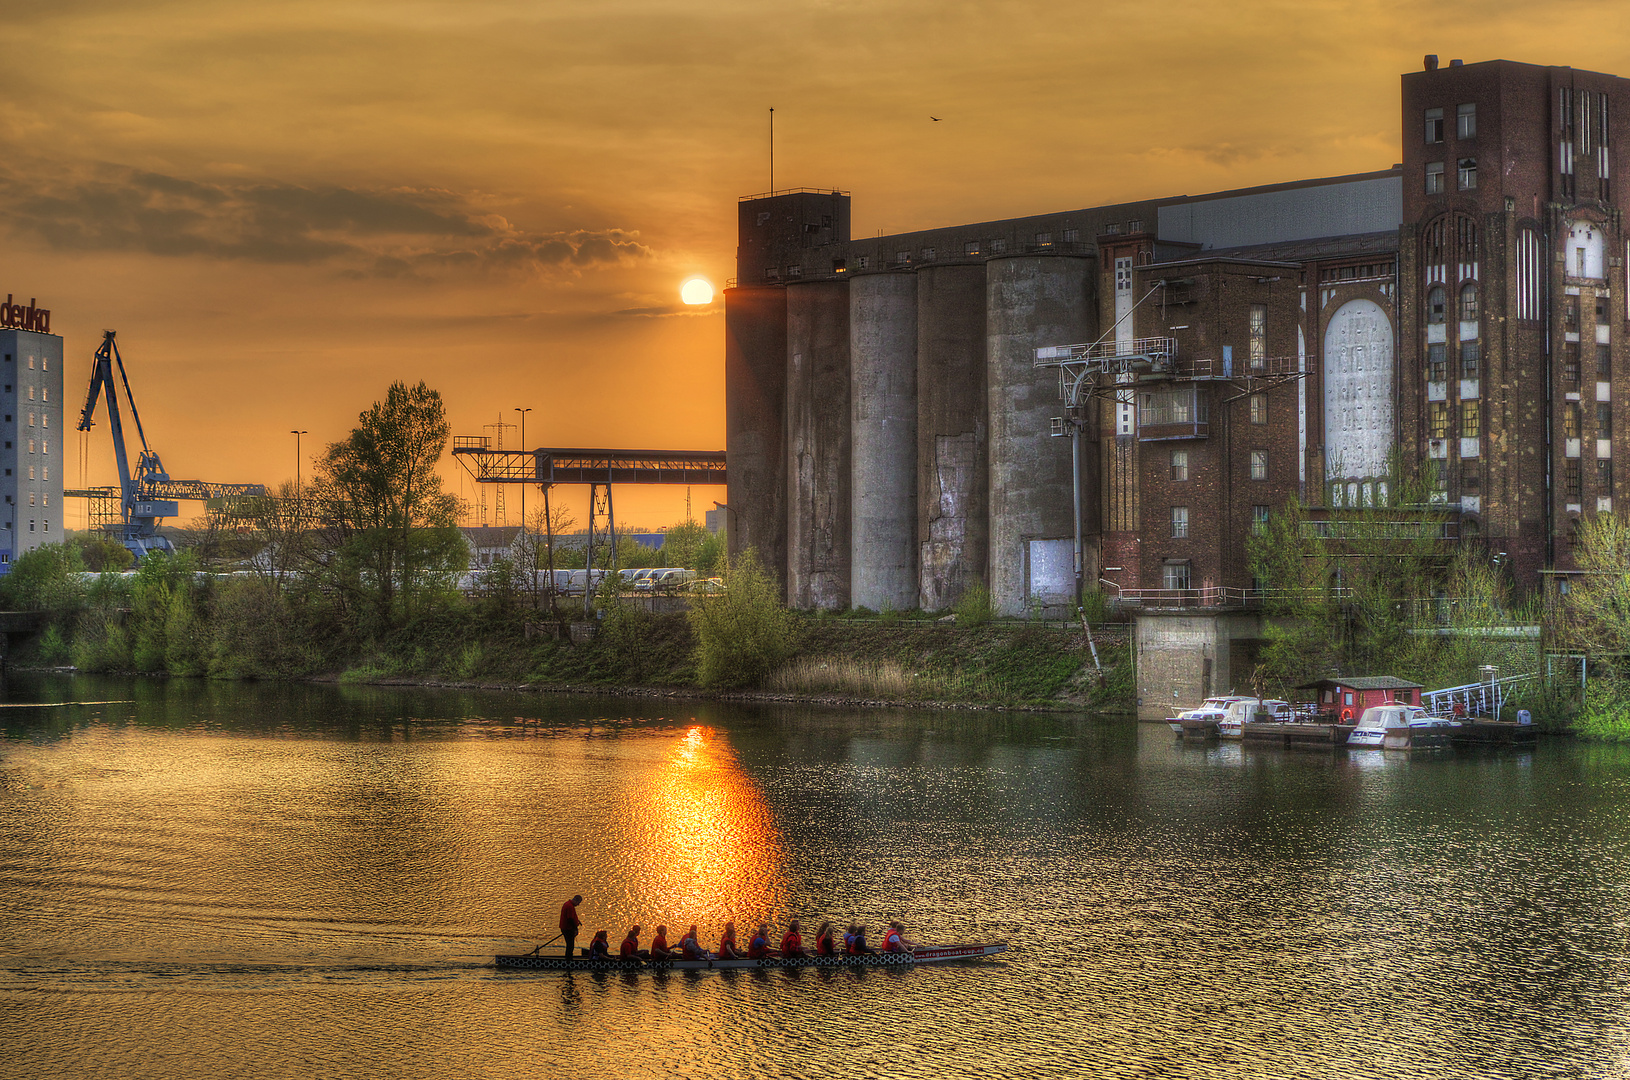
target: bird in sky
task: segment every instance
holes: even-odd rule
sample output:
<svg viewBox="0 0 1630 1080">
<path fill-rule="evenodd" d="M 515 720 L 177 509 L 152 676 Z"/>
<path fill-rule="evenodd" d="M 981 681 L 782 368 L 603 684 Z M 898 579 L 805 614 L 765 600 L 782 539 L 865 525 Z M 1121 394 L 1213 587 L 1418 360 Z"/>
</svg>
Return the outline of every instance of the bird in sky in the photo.
<svg viewBox="0 0 1630 1080">
<path fill-rule="evenodd" d="M 938 122 L 942 119 L 931 115 L 930 117 L 931 121 Z"/>
</svg>

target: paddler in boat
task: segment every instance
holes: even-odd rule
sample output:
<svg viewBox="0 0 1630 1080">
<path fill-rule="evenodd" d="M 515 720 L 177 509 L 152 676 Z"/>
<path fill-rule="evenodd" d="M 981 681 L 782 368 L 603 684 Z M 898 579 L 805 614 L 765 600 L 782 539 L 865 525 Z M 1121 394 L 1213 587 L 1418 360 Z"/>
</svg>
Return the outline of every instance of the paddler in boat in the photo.
<svg viewBox="0 0 1630 1080">
<path fill-rule="evenodd" d="M 608 935 L 608 931 L 601 930 L 596 932 L 588 951 L 591 958 L 596 959 L 606 959 L 610 957 Z"/>
<path fill-rule="evenodd" d="M 666 935 L 667 929 L 665 925 L 658 925 L 656 929 L 651 944 L 648 955 L 650 959 L 667 959 L 672 956 L 672 952 L 669 948 Z"/>
<path fill-rule="evenodd" d="M 750 940 L 747 952 L 748 959 L 763 959 L 774 955 L 770 942 L 770 929 L 768 924 L 760 924 L 758 929 Z"/>
<path fill-rule="evenodd" d="M 916 943 L 903 938 L 903 925 L 897 921 L 891 921 L 885 934 L 883 952 L 900 953 L 915 951 Z"/>
<path fill-rule="evenodd" d="M 734 922 L 730 921 L 726 923 L 715 956 L 720 959 L 737 959 L 742 958 L 737 946 L 737 941 Z"/>
<path fill-rule="evenodd" d="M 642 927 L 636 924 L 628 932 L 620 947 L 620 956 L 625 960 L 648 959 L 651 954 L 647 951 L 640 950 L 638 946 L 638 940 Z"/>
<path fill-rule="evenodd" d="M 837 952 L 834 942 L 834 930 L 831 921 L 823 921 L 818 928 L 815 941 L 816 947 L 816 955 L 823 956 L 836 956 Z"/>
<path fill-rule="evenodd" d="M 582 895 L 575 895 L 570 899 L 562 904 L 560 916 L 559 928 L 565 943 L 565 954 L 568 958 L 574 955 L 575 941 L 581 921 L 577 913 L 577 907 L 583 900 Z"/>
<path fill-rule="evenodd" d="M 866 944 L 865 937 L 867 927 L 863 924 L 856 924 L 852 935 L 846 935 L 848 951 L 850 955 L 874 954 L 876 950 L 871 948 Z"/>
<path fill-rule="evenodd" d="M 803 957 L 808 955 L 802 945 L 799 921 L 795 919 L 789 925 L 782 939 L 780 952 L 783 957 Z"/>
<path fill-rule="evenodd" d="M 686 960 L 702 960 L 711 959 L 710 955 L 700 946 L 697 926 L 693 924 L 680 942 L 681 956 Z"/>
</svg>

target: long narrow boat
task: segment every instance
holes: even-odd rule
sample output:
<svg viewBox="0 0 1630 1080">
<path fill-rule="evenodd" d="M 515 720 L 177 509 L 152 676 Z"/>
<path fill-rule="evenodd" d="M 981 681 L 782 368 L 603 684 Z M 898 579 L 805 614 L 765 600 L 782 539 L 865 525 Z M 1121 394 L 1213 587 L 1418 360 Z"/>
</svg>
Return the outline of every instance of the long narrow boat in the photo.
<svg viewBox="0 0 1630 1080">
<path fill-rule="evenodd" d="M 529 954 L 494 956 L 496 968 L 515 970 L 617 972 L 661 972 L 694 970 L 773 969 L 812 967 L 899 967 L 985 957 L 1007 949 L 1006 942 L 994 943 L 920 947 L 909 953 L 871 953 L 855 956 L 766 957 L 761 959 L 657 960 L 625 960 L 619 957 L 598 958 Z"/>
</svg>

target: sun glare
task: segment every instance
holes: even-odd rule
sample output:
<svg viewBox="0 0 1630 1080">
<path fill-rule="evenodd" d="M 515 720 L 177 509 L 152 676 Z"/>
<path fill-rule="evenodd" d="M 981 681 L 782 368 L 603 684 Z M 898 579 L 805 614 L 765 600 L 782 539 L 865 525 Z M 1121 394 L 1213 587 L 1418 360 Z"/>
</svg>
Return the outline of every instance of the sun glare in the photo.
<svg viewBox="0 0 1630 1080">
<path fill-rule="evenodd" d="M 687 305 L 704 305 L 709 304 L 713 301 L 714 291 L 710 282 L 703 278 L 697 277 L 687 280 L 682 284 L 681 295 L 683 302 Z"/>
</svg>

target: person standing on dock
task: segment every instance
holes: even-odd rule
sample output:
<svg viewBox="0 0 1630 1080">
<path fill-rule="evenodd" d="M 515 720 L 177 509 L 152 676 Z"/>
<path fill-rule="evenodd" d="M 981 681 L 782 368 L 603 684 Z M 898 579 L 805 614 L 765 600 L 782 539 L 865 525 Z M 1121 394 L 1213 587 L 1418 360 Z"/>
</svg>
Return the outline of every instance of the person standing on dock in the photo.
<svg viewBox="0 0 1630 1080">
<path fill-rule="evenodd" d="M 563 904 L 560 912 L 559 929 L 565 943 L 565 957 L 572 957 L 574 953 L 575 941 L 581 922 L 577 912 L 577 907 L 583 900 L 582 895 L 575 895 Z"/>
</svg>

